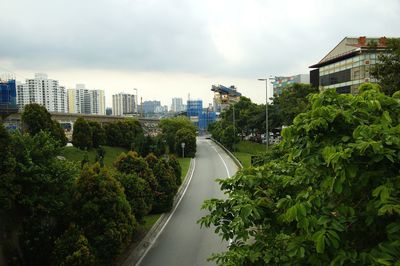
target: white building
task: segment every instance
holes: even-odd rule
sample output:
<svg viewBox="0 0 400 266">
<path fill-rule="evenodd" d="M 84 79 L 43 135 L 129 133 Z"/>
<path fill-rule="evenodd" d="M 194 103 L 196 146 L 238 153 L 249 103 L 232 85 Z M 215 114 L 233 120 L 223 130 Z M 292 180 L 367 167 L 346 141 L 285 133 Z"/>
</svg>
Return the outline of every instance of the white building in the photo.
<svg viewBox="0 0 400 266">
<path fill-rule="evenodd" d="M 64 86 L 59 86 L 58 80 L 48 79 L 47 74 L 41 73 L 36 73 L 34 79 L 26 79 L 25 84 L 17 84 L 17 102 L 21 110 L 24 106 L 31 103 L 36 103 L 42 105 L 50 112 L 59 112 L 66 113 L 68 108 L 67 103 L 67 92 Z"/>
<path fill-rule="evenodd" d="M 105 95 L 103 90 L 90 90 L 86 88 L 84 84 L 77 84 L 75 89 L 68 89 L 68 109 L 69 113 L 93 114 L 105 115 Z"/>
<path fill-rule="evenodd" d="M 171 111 L 177 113 L 175 112 L 180 112 L 185 111 L 185 107 L 184 107 L 182 98 L 172 98 L 172 100 Z"/>
<path fill-rule="evenodd" d="M 137 109 L 136 102 L 136 96 L 131 94 L 119 93 L 118 94 L 112 95 L 112 111 L 113 115 L 117 116 L 121 116 L 129 114 L 134 114 Z"/>
</svg>

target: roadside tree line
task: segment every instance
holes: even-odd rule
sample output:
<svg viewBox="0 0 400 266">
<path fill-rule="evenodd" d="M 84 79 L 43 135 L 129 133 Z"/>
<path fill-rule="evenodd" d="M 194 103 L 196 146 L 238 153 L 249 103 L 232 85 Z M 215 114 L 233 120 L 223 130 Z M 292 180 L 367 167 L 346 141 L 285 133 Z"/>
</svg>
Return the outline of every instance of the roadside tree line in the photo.
<svg viewBox="0 0 400 266">
<path fill-rule="evenodd" d="M 59 155 L 65 144 L 55 132 L 56 125 L 48 115 L 43 116 L 47 122 L 33 126 L 29 123 L 39 122 L 28 118 L 25 110 L 23 117 L 25 133 L 16 132 L 10 133 L 0 124 L 0 203 L 1 233 L 3 237 L 0 241 L 2 263 L 9 265 L 111 265 L 115 259 L 128 245 L 136 237 L 135 230 L 146 214 L 168 212 L 172 207 L 174 197 L 182 181 L 182 171 L 179 163 L 173 153 L 156 155 L 152 153 L 156 147 L 147 147 L 147 156 L 141 156 L 146 138 L 138 121 L 130 120 L 102 127 L 95 123 L 83 121 L 78 122 L 78 133 L 86 128 L 87 132 L 78 143 L 83 148 L 100 147 L 106 141 L 114 141 L 114 145 L 134 149 L 128 152 L 120 154 L 114 161 L 114 168 L 109 169 L 98 163 L 85 162 L 81 164 L 65 160 Z M 183 141 L 188 142 L 188 155 L 195 156 L 195 130 L 188 120 L 180 118 L 162 122 L 163 138 L 174 139 L 173 146 L 168 148 L 172 152 L 176 152 L 177 143 Z M 34 111 L 46 113 L 40 106 L 34 105 Z M 83 125 L 80 130 L 79 122 Z"/>
<path fill-rule="evenodd" d="M 209 125 L 208 130 L 212 135 L 212 137 L 220 142 L 232 151 L 234 145 L 245 138 L 257 142 L 262 142 L 262 134 L 265 140 L 266 122 L 266 105 L 253 103 L 249 98 L 241 97 L 239 101 L 230 105 L 227 109 L 222 112 L 220 120 Z M 277 134 L 281 131 L 282 127 L 292 124 L 294 118 L 299 114 L 309 109 L 309 104 L 308 95 L 319 91 L 308 84 L 295 84 L 283 89 L 282 93 L 273 98 L 272 104 L 268 104 L 268 125 L 270 132 Z"/>
<path fill-rule="evenodd" d="M 380 60 L 371 72 L 381 85 L 366 83 L 360 86 L 358 95 L 339 94 L 333 89 L 309 96 L 309 107 L 294 118 L 292 124 L 282 131 L 283 141 L 268 151 L 260 165 L 240 170 L 234 177 L 218 181 L 229 198 L 224 200 L 216 199 L 207 200 L 202 207 L 210 212 L 198 221 L 202 226 L 213 227 L 223 240 L 230 240 L 228 251 L 212 255 L 211 259 L 219 265 L 398 265 L 400 260 L 400 96 L 400 39 L 390 39 L 388 52 L 379 56 Z"/>
</svg>

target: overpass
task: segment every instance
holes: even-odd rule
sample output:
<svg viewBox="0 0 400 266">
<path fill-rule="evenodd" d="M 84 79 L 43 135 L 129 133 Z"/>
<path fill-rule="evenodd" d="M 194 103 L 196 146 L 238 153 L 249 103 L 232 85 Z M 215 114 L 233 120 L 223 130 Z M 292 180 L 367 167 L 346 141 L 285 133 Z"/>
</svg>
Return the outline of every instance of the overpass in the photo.
<svg viewBox="0 0 400 266">
<path fill-rule="evenodd" d="M 89 121 L 93 121 L 103 124 L 111 123 L 124 120 L 128 118 L 132 118 L 138 120 L 142 126 L 145 133 L 149 135 L 154 135 L 158 134 L 160 130 L 158 125 L 160 120 L 157 118 L 129 117 L 121 116 L 93 115 L 89 114 L 80 114 L 64 113 L 50 112 L 52 120 L 59 122 L 68 133 L 72 134 L 73 129 L 73 125 L 78 117 L 82 117 L 84 119 Z M 6 127 L 11 128 L 21 128 L 21 113 L 13 113 L 3 120 Z"/>
</svg>

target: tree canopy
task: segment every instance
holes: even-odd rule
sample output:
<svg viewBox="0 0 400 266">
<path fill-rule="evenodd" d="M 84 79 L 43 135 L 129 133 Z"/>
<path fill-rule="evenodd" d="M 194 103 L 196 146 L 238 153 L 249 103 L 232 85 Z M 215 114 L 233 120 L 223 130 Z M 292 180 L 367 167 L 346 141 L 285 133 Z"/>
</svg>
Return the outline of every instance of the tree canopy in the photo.
<svg viewBox="0 0 400 266">
<path fill-rule="evenodd" d="M 332 89 L 310 97 L 311 109 L 295 117 L 292 125 L 282 131 L 283 140 L 269 156 L 264 165 L 241 170 L 233 178 L 220 180 L 221 187 L 229 195 L 228 199 L 212 199 L 205 202 L 203 207 L 211 212 L 199 221 L 205 227 L 215 226 L 215 230 L 223 239 L 231 241 L 228 251 L 211 256 L 219 265 L 394 265 L 399 262 L 400 246 L 400 184 L 399 180 L 400 158 L 400 96 L 395 94 L 392 98 L 379 92 L 379 87 L 371 84 L 365 84 L 360 87 L 360 95 L 350 95 L 338 94 Z"/>
<path fill-rule="evenodd" d="M 400 39 L 387 39 L 389 52 L 382 53 L 378 56 L 378 60 L 374 67 L 371 70 L 371 75 L 377 79 L 382 88 L 382 91 L 387 95 L 391 96 L 396 91 L 400 90 Z"/>
<path fill-rule="evenodd" d="M 27 132 L 32 135 L 35 135 L 41 131 L 45 131 L 50 133 L 53 138 L 58 141 L 60 146 L 65 146 L 67 142 L 67 139 L 63 130 L 58 122 L 51 120 L 51 115 L 44 106 L 35 103 L 24 105 L 24 110 L 21 115 L 21 120 Z"/>
</svg>

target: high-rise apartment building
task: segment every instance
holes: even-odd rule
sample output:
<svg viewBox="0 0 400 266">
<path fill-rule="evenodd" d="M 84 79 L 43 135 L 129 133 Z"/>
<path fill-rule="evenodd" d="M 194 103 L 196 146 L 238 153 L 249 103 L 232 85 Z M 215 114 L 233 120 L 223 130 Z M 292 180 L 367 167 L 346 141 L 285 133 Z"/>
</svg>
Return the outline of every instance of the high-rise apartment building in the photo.
<svg viewBox="0 0 400 266">
<path fill-rule="evenodd" d="M 161 106 L 161 102 L 159 101 L 153 100 L 155 101 L 144 101 L 142 105 L 143 111 L 146 114 L 151 114 L 156 113 L 156 109 L 158 111 L 160 111 Z"/>
<path fill-rule="evenodd" d="M 103 90 L 90 90 L 86 88 L 84 84 L 77 84 L 75 89 L 68 89 L 68 109 L 69 113 L 93 114 L 105 115 L 105 96 Z"/>
<path fill-rule="evenodd" d="M 117 116 L 121 116 L 129 114 L 134 114 L 137 109 L 136 102 L 136 96 L 131 94 L 119 93 L 112 96 L 112 111 L 113 115 Z"/>
<path fill-rule="evenodd" d="M 185 105 L 184 107 L 182 98 L 172 98 L 172 100 L 171 111 L 175 113 L 180 112 L 186 111 L 185 110 Z"/>
<path fill-rule="evenodd" d="M 276 95 L 280 95 L 285 87 L 287 87 L 293 84 L 300 83 L 309 84 L 310 82 L 310 78 L 309 74 L 297 74 L 299 75 L 289 76 L 275 76 L 272 82 L 273 88 L 273 92 L 274 96 Z"/>
<path fill-rule="evenodd" d="M 378 54 L 384 52 L 387 48 L 386 39 L 385 37 L 377 38 L 362 36 L 364 37 L 346 37 L 332 50 L 322 59 L 317 63 L 309 67 L 315 69 L 310 72 L 311 84 L 321 90 L 333 88 L 339 93 L 357 93 L 359 85 L 365 82 L 373 82 L 377 81 L 371 77 L 370 72 L 371 67 L 376 63 Z"/>
<path fill-rule="evenodd" d="M 67 92 L 65 87 L 59 85 L 59 83 L 57 80 L 49 79 L 47 75 L 43 73 L 36 73 L 34 79 L 26 79 L 25 84 L 17 84 L 17 100 L 18 104 L 21 109 L 26 105 L 32 103 L 36 103 L 42 105 L 50 112 L 59 112 L 66 113 L 68 108 L 67 103 Z"/>
</svg>

